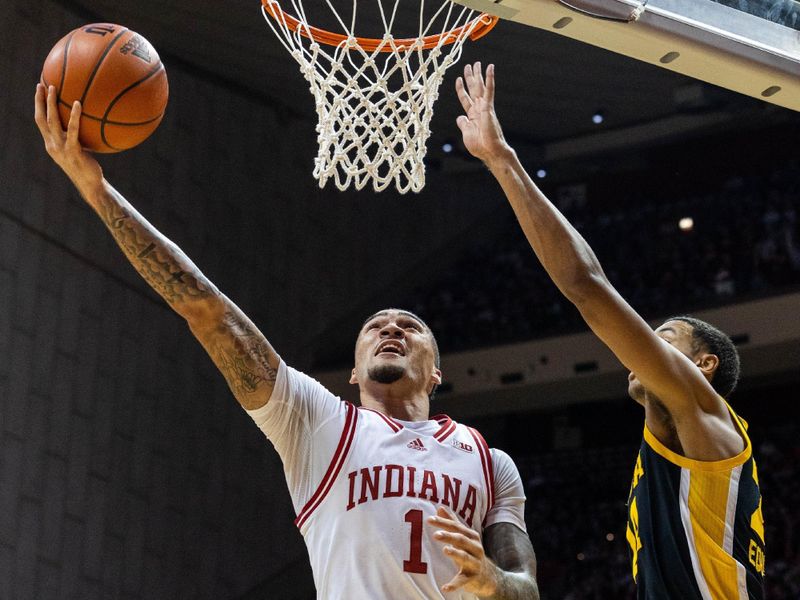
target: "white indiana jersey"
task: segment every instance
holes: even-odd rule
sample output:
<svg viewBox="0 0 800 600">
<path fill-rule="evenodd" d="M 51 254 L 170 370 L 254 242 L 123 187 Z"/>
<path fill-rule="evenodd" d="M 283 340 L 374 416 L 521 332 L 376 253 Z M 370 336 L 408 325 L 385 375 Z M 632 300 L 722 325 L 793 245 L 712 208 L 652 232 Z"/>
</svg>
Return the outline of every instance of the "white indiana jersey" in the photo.
<svg viewBox="0 0 800 600">
<path fill-rule="evenodd" d="M 319 599 L 329 600 L 472 600 L 478 597 L 461 590 L 443 595 L 440 588 L 454 577 L 458 569 L 442 551 L 443 543 L 433 539 L 436 528 L 426 522 L 439 506 L 447 506 L 464 523 L 479 533 L 496 522 L 510 522 L 524 530 L 524 494 L 517 470 L 508 455 L 490 448 L 476 430 L 457 423 L 443 415 L 421 422 L 400 421 L 338 399 L 319 383 L 281 363 L 272 397 L 264 407 L 248 413 L 276 447 L 282 459 L 297 518 L 295 522 L 306 541 Z"/>
</svg>

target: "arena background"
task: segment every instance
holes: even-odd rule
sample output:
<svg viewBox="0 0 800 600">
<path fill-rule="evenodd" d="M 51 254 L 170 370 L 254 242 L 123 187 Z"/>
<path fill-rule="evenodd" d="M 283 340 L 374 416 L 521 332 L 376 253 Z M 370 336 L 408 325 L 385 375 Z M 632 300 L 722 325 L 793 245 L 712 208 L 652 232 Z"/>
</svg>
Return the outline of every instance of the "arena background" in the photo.
<svg viewBox="0 0 800 600">
<path fill-rule="evenodd" d="M 142 282 L 45 152 L 33 121 L 33 92 L 45 55 L 59 37 L 87 21 L 119 21 L 145 35 L 159 49 L 168 70 L 171 98 L 166 118 L 152 139 L 133 151 L 101 159 L 108 178 L 260 326 L 286 361 L 333 383 L 347 369 L 358 325 L 372 310 L 392 304 L 419 311 L 439 333 L 446 382 L 434 407 L 475 424 L 516 459 L 527 486 L 529 530 L 538 554 L 543 599 L 632 598 L 624 535 L 624 503 L 641 430 L 641 412 L 625 395 L 625 374 L 598 348 L 535 265 L 491 176 L 459 148 L 452 70 L 440 92 L 429 149 L 427 188 L 417 196 L 319 190 L 311 175 L 315 145 L 313 102 L 296 68 L 262 23 L 257 1 L 217 5 L 141 2 L 134 8 L 103 2 L 3 0 L 0 27 L 2 138 L 0 164 L 0 599 L 120 598 L 307 599 L 315 597 L 306 552 L 296 529 L 278 458 L 238 405 L 184 324 Z M 800 176 L 799 115 L 542 32 L 502 22 L 491 36 L 466 48 L 463 60 L 492 60 L 498 64 L 498 110 L 508 135 L 531 172 L 547 170 L 540 183 L 595 245 L 612 279 L 650 320 L 689 310 L 712 316 L 738 338 L 744 361 L 744 380 L 732 402 L 751 424 L 765 498 L 770 599 L 800 598 L 797 392 L 800 385 L 798 198 Z M 694 230 L 682 233 L 677 220 L 693 216 Z"/>
</svg>

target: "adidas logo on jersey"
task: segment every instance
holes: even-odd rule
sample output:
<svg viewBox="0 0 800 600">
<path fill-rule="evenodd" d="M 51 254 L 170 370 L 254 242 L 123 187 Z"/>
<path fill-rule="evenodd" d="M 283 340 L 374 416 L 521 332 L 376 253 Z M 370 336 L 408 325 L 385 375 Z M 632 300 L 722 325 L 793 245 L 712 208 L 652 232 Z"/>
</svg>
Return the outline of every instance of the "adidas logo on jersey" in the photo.
<svg viewBox="0 0 800 600">
<path fill-rule="evenodd" d="M 456 439 L 451 439 L 451 445 L 456 448 L 465 452 L 469 453 L 473 453 L 474 451 L 473 447 L 469 444 L 467 444 Z"/>
<path fill-rule="evenodd" d="M 414 449 L 420 451 L 427 451 L 427 449 L 422 442 L 420 438 L 416 438 L 410 442 L 407 446 L 409 448 Z"/>
</svg>

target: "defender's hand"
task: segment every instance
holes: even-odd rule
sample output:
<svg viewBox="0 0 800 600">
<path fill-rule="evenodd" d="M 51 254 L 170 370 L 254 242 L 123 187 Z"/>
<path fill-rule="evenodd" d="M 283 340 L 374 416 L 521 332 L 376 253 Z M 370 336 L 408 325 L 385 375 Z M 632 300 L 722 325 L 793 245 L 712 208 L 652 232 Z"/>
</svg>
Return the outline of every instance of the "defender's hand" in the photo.
<svg viewBox="0 0 800 600">
<path fill-rule="evenodd" d="M 492 596 L 496 592 L 498 585 L 498 568 L 486 555 L 479 534 L 459 521 L 455 514 L 445 507 L 439 507 L 436 516 L 429 517 L 428 522 L 437 528 L 433 538 L 445 543 L 442 550 L 445 555 L 452 560 L 459 569 L 455 577 L 441 588 L 443 593 L 449 593 L 461 588 L 482 597 Z"/>
<path fill-rule="evenodd" d="M 494 92 L 495 88 L 494 65 L 490 64 L 487 69 L 485 83 L 481 70 L 481 63 L 477 62 L 473 65 L 466 65 L 464 69 L 464 78 L 459 77 L 456 81 L 457 95 L 466 114 L 457 118 L 457 124 L 462 133 L 464 145 L 472 155 L 487 163 L 511 150 L 504 138 L 501 127 L 494 111 Z"/>
<path fill-rule="evenodd" d="M 41 84 L 37 84 L 35 98 L 35 121 L 44 140 L 47 152 L 56 163 L 83 192 L 82 186 L 97 184 L 102 181 L 102 170 L 99 164 L 90 153 L 82 149 L 78 140 L 78 135 L 81 112 L 81 105 L 77 100 L 73 104 L 68 127 L 65 132 L 58 116 L 56 92 L 53 85 L 47 89 Z"/>
</svg>

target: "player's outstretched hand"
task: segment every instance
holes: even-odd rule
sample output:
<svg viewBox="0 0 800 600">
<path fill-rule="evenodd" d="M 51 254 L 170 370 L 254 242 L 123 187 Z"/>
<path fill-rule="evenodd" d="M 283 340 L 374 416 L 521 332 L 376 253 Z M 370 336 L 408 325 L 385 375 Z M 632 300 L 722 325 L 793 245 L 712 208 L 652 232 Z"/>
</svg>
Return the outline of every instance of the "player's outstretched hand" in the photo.
<svg viewBox="0 0 800 600">
<path fill-rule="evenodd" d="M 51 157 L 80 189 L 84 186 L 98 183 L 102 181 L 102 170 L 99 164 L 90 153 L 82 149 L 78 140 L 78 135 L 81 112 L 81 107 L 78 101 L 73 104 L 67 130 L 64 131 L 59 118 L 57 107 L 57 95 L 52 85 L 47 89 L 41 84 L 37 84 L 35 98 L 35 121 L 43 138 L 47 152 Z"/>
<path fill-rule="evenodd" d="M 464 145 L 472 155 L 487 163 L 509 150 L 494 110 L 495 72 L 493 63 L 487 67 L 485 82 L 481 70 L 481 63 L 477 62 L 473 65 L 467 64 L 464 69 L 464 77 L 458 77 L 456 81 L 456 91 L 465 113 L 457 118 L 457 124 L 462 133 Z"/>
<path fill-rule="evenodd" d="M 441 588 L 443 593 L 448 593 L 460 589 L 470 592 L 482 597 L 495 595 L 498 585 L 498 568 L 486 555 L 479 534 L 474 530 L 463 524 L 452 511 L 445 507 L 440 506 L 437 510 L 437 515 L 428 518 L 428 523 L 438 529 L 434 534 L 435 539 L 444 543 L 442 550 L 444 554 L 452 560 L 459 570 L 455 577 Z"/>
</svg>

